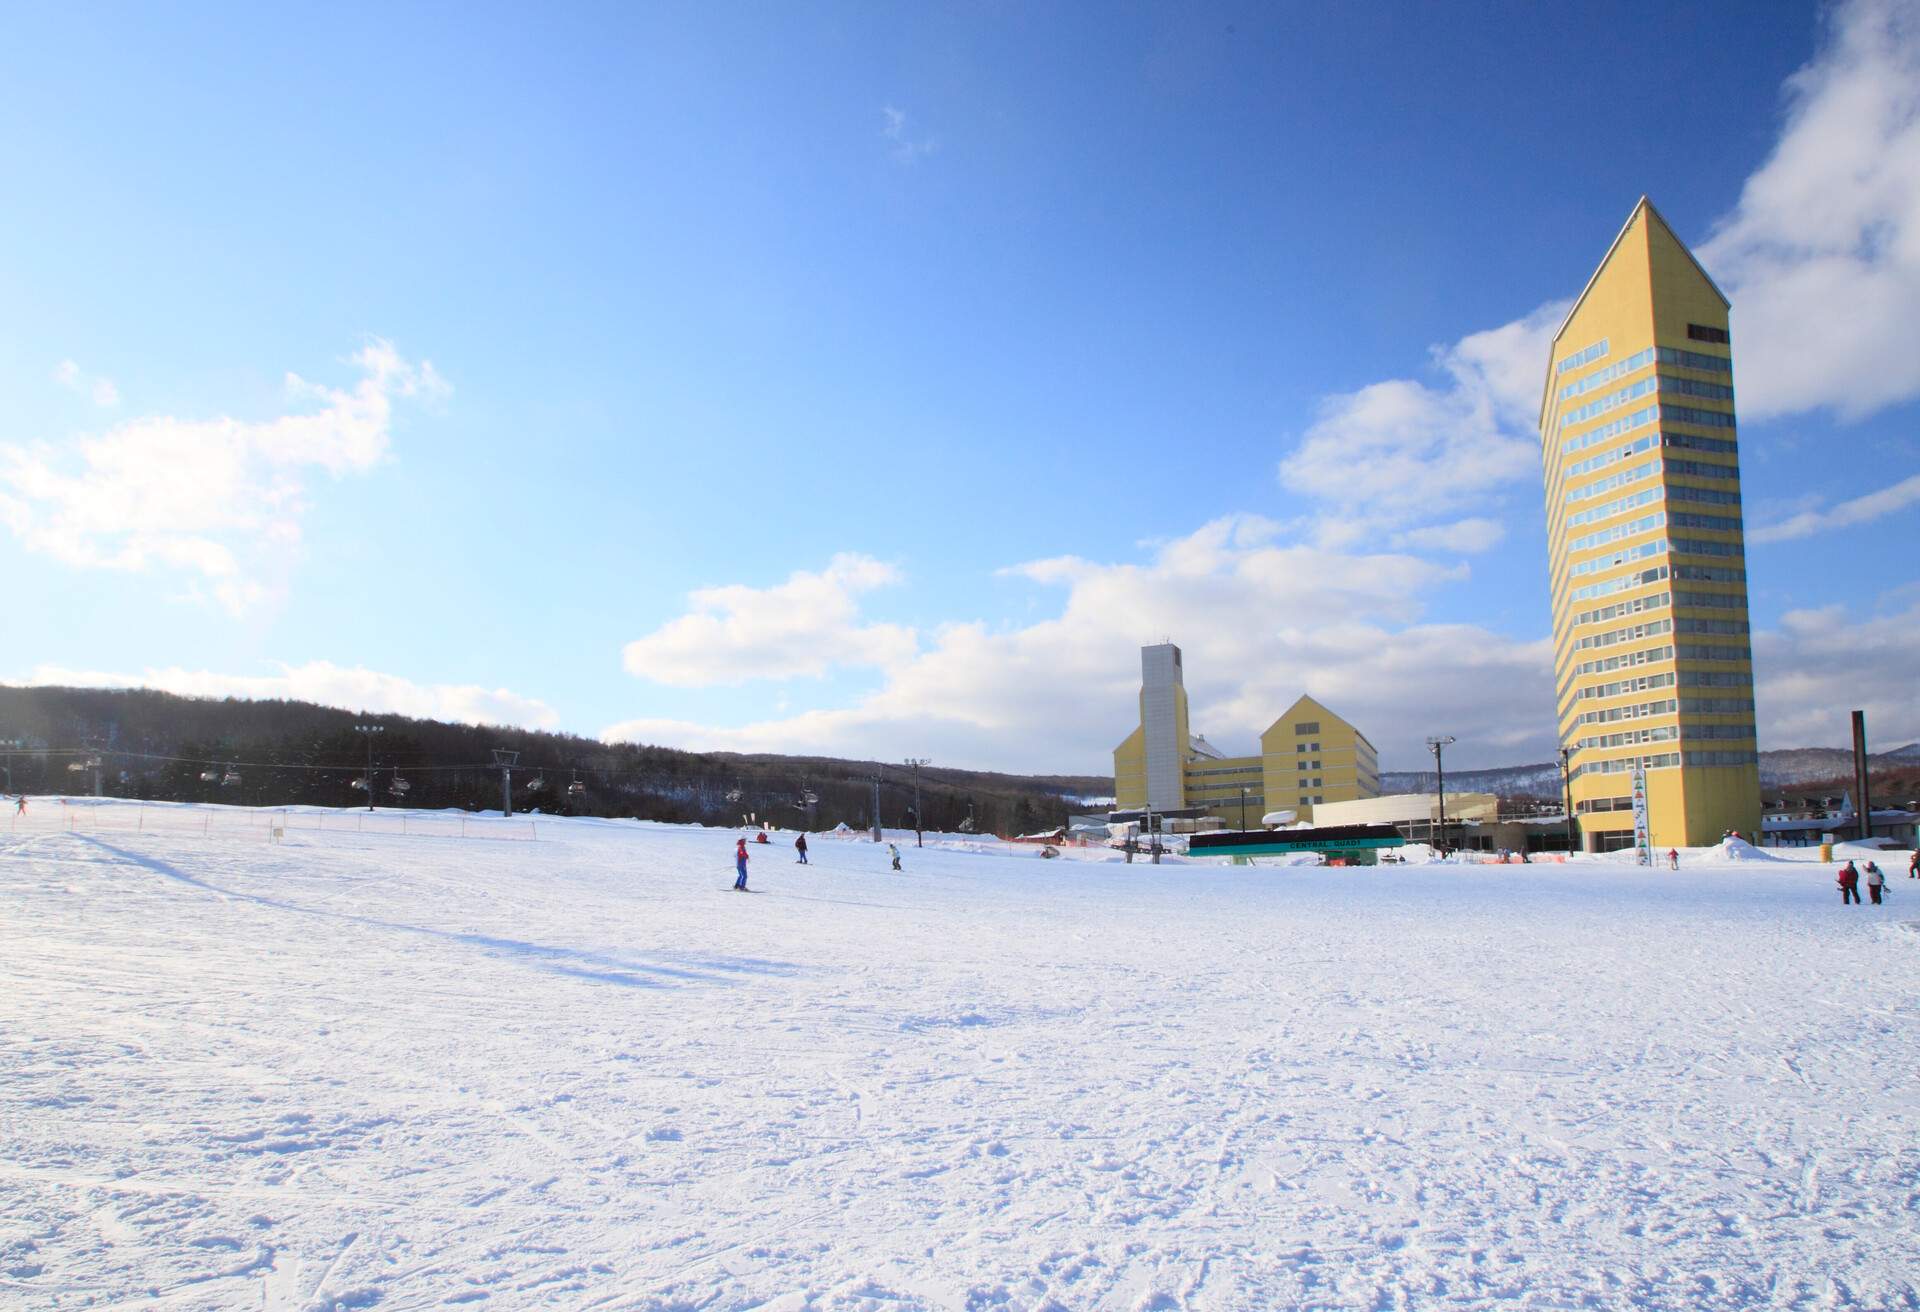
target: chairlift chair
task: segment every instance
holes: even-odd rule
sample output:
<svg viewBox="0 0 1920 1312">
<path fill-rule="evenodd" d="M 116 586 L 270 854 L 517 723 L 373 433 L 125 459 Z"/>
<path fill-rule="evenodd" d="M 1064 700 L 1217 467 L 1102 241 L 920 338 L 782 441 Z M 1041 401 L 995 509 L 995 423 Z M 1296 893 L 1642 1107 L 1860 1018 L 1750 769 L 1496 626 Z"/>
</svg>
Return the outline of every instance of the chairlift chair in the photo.
<svg viewBox="0 0 1920 1312">
<path fill-rule="evenodd" d="M 218 781 L 219 776 L 215 771 L 209 770 L 205 770 L 200 772 L 198 777 L 201 782 L 213 783 Z"/>
<path fill-rule="evenodd" d="M 241 782 L 242 776 L 236 771 L 229 767 L 222 776 L 221 781 L 222 786 L 232 786 L 237 785 Z"/>
<path fill-rule="evenodd" d="M 367 778 L 363 776 L 356 776 L 351 781 L 350 786 L 353 790 L 360 791 L 366 791 L 369 786 Z"/>
<path fill-rule="evenodd" d="M 391 783 L 391 791 L 396 797 L 403 796 L 410 790 L 411 784 L 396 773 Z"/>
<path fill-rule="evenodd" d="M 578 779 L 577 770 L 566 791 L 569 797 L 577 797 L 583 795 L 587 790 L 586 785 Z"/>
<path fill-rule="evenodd" d="M 527 784 L 528 790 L 535 792 L 544 790 L 547 787 L 543 771 Z"/>
</svg>

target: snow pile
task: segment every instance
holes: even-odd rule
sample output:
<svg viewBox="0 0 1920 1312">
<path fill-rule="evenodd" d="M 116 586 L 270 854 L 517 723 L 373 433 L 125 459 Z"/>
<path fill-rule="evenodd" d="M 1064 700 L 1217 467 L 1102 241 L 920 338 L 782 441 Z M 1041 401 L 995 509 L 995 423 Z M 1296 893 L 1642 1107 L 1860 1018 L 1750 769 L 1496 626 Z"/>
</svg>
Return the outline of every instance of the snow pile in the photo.
<svg viewBox="0 0 1920 1312">
<path fill-rule="evenodd" d="M 1683 866 L 1695 859 L 1721 863 L 1748 862 L 1762 862 L 1777 863 L 1780 859 L 1774 855 L 1754 846 L 1743 839 L 1729 836 L 1716 846 L 1691 851 L 1681 859 Z"/>
<path fill-rule="evenodd" d="M 329 826 L 289 830 L 277 845 L 244 827 L 20 832 L 0 848 L 0 1307 L 661 1309 L 1340 1308 L 1915 1306 L 1913 1181 L 1920 1170 L 1920 942 L 1884 907 L 1842 907 L 1830 883 L 1735 867 L 1701 879 L 1603 858 L 1521 868 L 1464 864 L 1295 872 L 1179 864 L 1043 862 L 1028 848 L 910 849 L 894 874 L 884 844 L 819 842 L 803 867 L 788 847 L 750 845 L 753 897 L 731 893 L 733 830 L 542 818 L 537 841 L 508 843 Z M 1844 996 L 1808 981 L 1872 981 Z"/>
</svg>

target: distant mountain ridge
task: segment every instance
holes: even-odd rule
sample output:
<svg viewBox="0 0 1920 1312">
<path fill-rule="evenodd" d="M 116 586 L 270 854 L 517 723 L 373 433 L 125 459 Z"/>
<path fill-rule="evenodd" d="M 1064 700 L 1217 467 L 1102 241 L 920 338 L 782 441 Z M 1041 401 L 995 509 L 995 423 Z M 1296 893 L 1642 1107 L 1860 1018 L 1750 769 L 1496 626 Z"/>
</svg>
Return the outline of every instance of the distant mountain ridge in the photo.
<svg viewBox="0 0 1920 1312">
<path fill-rule="evenodd" d="M 1849 777 L 1854 765 L 1850 748 L 1799 748 L 1763 751 L 1758 754 L 1762 787 L 1783 788 Z M 1557 797 L 1562 789 L 1558 763 L 1546 763 L 1487 769 L 1447 770 L 1446 780 L 1449 791 L 1492 793 L 1501 796 Z M 1382 771 L 1381 790 L 1383 794 L 1430 792 L 1437 786 L 1434 771 Z M 1889 751 L 1869 754 L 1869 768 L 1874 771 L 1910 768 L 1920 764 L 1920 743 L 1911 743 Z"/>
</svg>

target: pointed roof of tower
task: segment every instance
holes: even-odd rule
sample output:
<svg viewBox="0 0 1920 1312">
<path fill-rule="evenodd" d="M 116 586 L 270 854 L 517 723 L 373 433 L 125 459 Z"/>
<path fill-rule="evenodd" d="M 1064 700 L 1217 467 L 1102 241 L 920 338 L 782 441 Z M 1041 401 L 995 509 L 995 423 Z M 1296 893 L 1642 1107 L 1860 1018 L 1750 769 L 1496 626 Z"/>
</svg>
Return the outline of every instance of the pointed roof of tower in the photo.
<svg viewBox="0 0 1920 1312">
<path fill-rule="evenodd" d="M 1551 341 L 1556 344 L 1561 340 L 1572 320 L 1641 214 L 1645 213 L 1686 257 L 1722 304 L 1730 308 L 1731 302 L 1694 255 L 1689 246 L 1676 235 L 1671 226 L 1644 193 L 1629 214 L 1607 251 L 1568 310 Z M 1552 388 L 1552 361 L 1550 353 L 1539 414 L 1544 418 Z"/>
</svg>

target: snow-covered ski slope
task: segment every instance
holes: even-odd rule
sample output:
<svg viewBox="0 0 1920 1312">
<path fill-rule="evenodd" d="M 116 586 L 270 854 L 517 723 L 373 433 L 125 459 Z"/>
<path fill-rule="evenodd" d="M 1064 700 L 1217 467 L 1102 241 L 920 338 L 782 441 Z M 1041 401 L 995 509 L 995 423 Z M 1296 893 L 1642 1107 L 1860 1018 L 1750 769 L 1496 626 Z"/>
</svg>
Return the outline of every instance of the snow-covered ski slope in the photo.
<svg viewBox="0 0 1920 1312">
<path fill-rule="evenodd" d="M 1006 1308 L 1913 1307 L 1920 1293 L 1920 888 L 1896 857 L 1888 907 L 1841 908 L 1828 866 L 1689 858 L 1680 875 L 1619 865 L 1245 869 L 1038 860 L 1032 850 L 913 849 L 896 876 L 874 844 L 816 837 L 811 868 L 794 865 L 788 838 L 753 850 L 753 897 L 732 893 L 732 832 L 543 818 L 537 842 L 293 829 L 275 844 L 257 827 L 26 832 L 0 839 L 0 1308 Z"/>
</svg>

